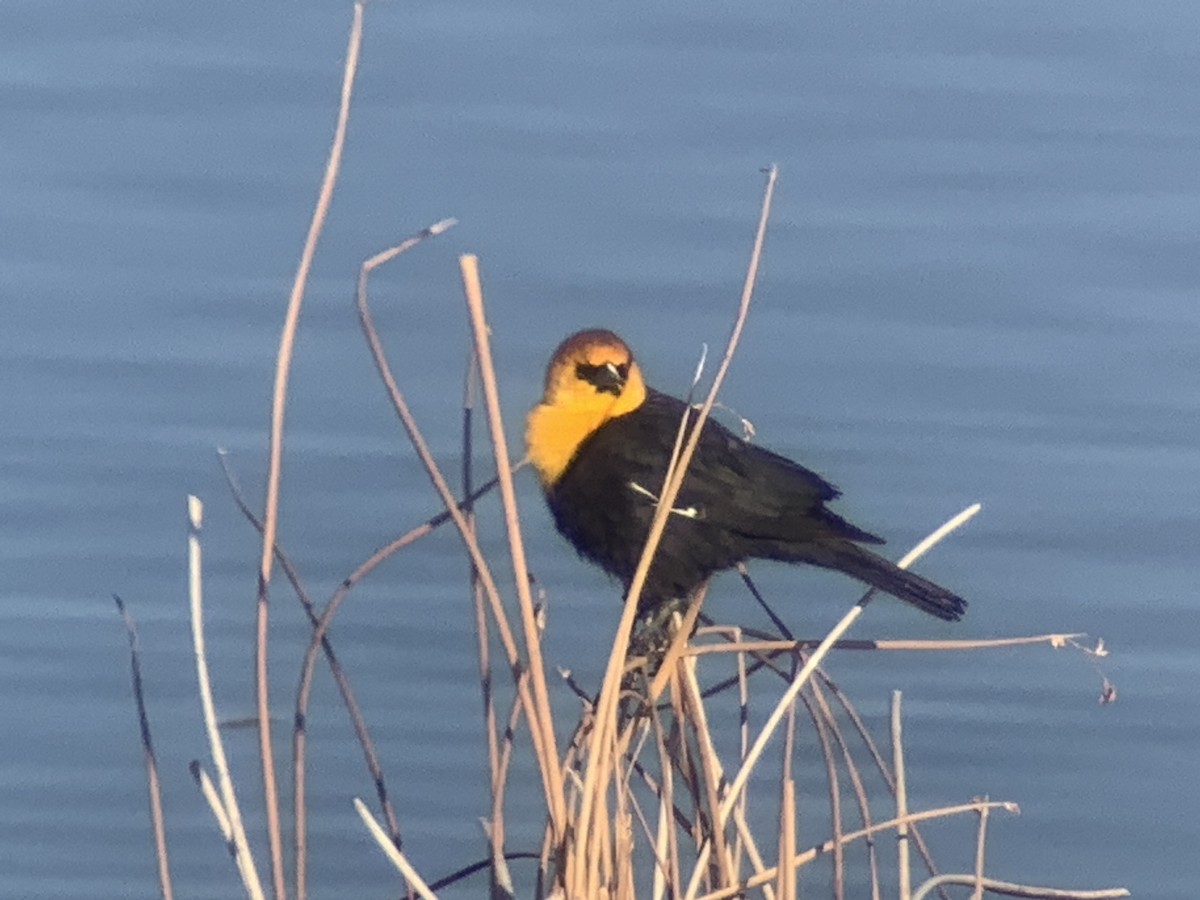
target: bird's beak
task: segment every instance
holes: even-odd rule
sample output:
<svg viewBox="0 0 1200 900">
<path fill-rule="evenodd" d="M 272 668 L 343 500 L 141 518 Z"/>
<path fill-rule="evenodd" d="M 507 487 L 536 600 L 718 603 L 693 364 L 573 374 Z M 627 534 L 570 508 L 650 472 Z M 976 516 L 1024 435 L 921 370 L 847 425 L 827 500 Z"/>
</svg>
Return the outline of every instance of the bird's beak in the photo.
<svg viewBox="0 0 1200 900">
<path fill-rule="evenodd" d="M 614 363 L 608 362 L 597 372 L 598 377 L 596 383 L 597 391 L 610 393 L 615 396 L 619 396 L 626 383 L 626 376 Z"/>
</svg>

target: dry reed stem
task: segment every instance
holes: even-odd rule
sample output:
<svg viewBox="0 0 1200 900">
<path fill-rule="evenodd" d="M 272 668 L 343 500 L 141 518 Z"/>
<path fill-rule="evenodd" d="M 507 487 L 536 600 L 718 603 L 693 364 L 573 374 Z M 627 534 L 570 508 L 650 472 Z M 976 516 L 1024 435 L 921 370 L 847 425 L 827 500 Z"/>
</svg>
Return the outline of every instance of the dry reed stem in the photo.
<svg viewBox="0 0 1200 900">
<path fill-rule="evenodd" d="M 748 781 L 750 774 L 787 709 L 832 647 L 859 617 L 875 592 L 872 588 L 842 618 L 816 649 L 793 680 L 764 726 L 733 781 L 721 806 L 720 819 L 713 827 L 722 828 L 734 803 Z M 980 504 L 974 504 L 949 520 L 921 541 L 896 564 L 901 568 L 906 568 L 943 538 L 975 515 L 981 508 Z M 698 889 L 699 876 L 708 859 L 710 846 L 707 841 L 701 852 L 686 894 L 687 900 L 694 900 Z"/>
<path fill-rule="evenodd" d="M 246 836 L 215 712 L 207 661 L 203 625 L 202 555 L 200 540 L 203 515 L 203 504 L 196 496 L 188 495 L 187 502 L 189 524 L 188 537 L 188 579 L 193 645 L 203 718 L 209 742 L 213 765 L 217 773 L 222 809 L 228 821 L 236 862 L 248 895 L 254 900 L 262 900 L 263 892 Z"/>
<path fill-rule="evenodd" d="M 460 266 L 478 362 L 509 544 L 509 550 L 514 570 L 518 603 L 525 639 L 534 704 L 525 709 L 532 730 L 539 730 L 542 757 L 539 761 L 549 801 L 549 810 L 557 841 L 564 839 L 566 824 L 566 812 L 561 771 L 558 767 L 558 751 L 540 641 L 528 579 L 528 567 L 523 543 L 494 366 L 476 256 L 467 254 L 460 257 Z"/>
<path fill-rule="evenodd" d="M 776 880 L 777 869 L 772 867 L 732 887 L 700 895 L 698 900 L 724 900 Z M 949 817 L 976 811 L 984 804 L 977 801 L 969 803 L 938 808 L 912 813 L 904 820 L 909 825 L 923 821 Z M 866 836 L 894 829 L 900 824 L 900 820 L 893 818 L 844 835 L 841 843 L 848 844 Z M 794 867 L 805 865 L 822 855 L 832 852 L 834 841 L 829 840 L 794 855 L 788 863 Z M 1001 808 L 1011 812 L 1020 812 L 1017 804 L 1009 802 L 988 802 L 989 807 Z"/>
<path fill-rule="evenodd" d="M 911 883 L 909 835 L 907 819 L 908 811 L 906 769 L 904 751 L 901 709 L 902 693 L 898 690 L 892 692 L 890 723 L 895 783 L 896 817 L 900 822 L 897 827 L 899 900 L 911 900 Z M 984 805 L 981 810 L 988 809 Z"/>
<path fill-rule="evenodd" d="M 1109 900 L 1131 896 L 1127 889 L 1121 888 L 1080 891 L 1017 884 L 988 878 L 983 880 L 984 887 L 988 892 L 1010 897 L 1027 898 L 1034 900 Z M 942 874 L 934 877 L 925 882 L 914 895 L 912 900 L 924 900 L 933 889 L 940 889 L 947 885 L 972 886 L 975 882 L 975 876 L 971 874 Z"/>
<path fill-rule="evenodd" d="M 1056 648 L 1085 636 L 1085 633 L 1061 633 L 990 639 L 911 640 L 907 639 L 862 639 L 836 641 L 830 650 L 877 651 L 953 651 L 1000 648 L 1044 643 Z M 720 644 L 691 645 L 685 651 L 686 655 L 696 656 L 726 653 L 782 653 L 815 649 L 821 642 L 815 639 L 767 640 L 728 642 Z M 698 635 L 712 633 L 713 629 L 706 628 L 699 631 Z"/>
<path fill-rule="evenodd" d="M 256 609 L 255 676 L 260 759 L 263 779 L 264 803 L 275 900 L 285 900 L 287 893 L 284 874 L 277 785 L 271 735 L 268 669 L 269 591 L 277 532 L 285 414 L 291 363 L 303 299 L 317 244 L 326 219 L 341 162 L 362 37 L 363 0 L 356 0 L 345 62 L 336 127 L 324 176 L 291 290 L 278 350 L 271 412 L 268 467 Z"/>
<path fill-rule="evenodd" d="M 376 843 L 409 884 L 423 900 L 436 900 L 436 896 L 400 850 L 396 848 L 389 836 L 360 798 L 354 797 L 353 802 L 354 806 Z"/>
<path fill-rule="evenodd" d="M 150 811 L 154 841 L 156 866 L 159 878 L 160 892 L 164 900 L 173 900 L 173 890 L 162 806 L 161 787 L 148 716 L 146 708 L 140 664 L 140 644 L 136 623 L 120 597 L 114 593 L 113 598 L 126 630 L 130 648 L 130 660 L 132 687 L 138 716 L 140 735 L 147 778 Z"/>
<path fill-rule="evenodd" d="M 989 810 L 985 807 L 979 811 L 979 823 L 977 833 L 977 842 L 975 860 L 975 884 L 973 894 L 973 900 L 983 900 L 984 884 L 985 856 L 988 816 Z M 988 797 L 986 795 L 982 798 L 986 801 Z"/>
<path fill-rule="evenodd" d="M 768 172 L 759 222 L 740 304 L 722 362 L 715 376 L 708 395 L 697 415 L 679 459 L 669 467 L 643 551 L 628 591 L 622 616 L 617 629 L 596 712 L 596 722 L 586 762 L 583 799 L 577 823 L 577 839 L 567 859 L 569 890 L 575 895 L 587 895 L 589 872 L 594 867 L 588 864 L 589 852 L 594 850 L 594 831 L 593 801 L 602 777 L 606 780 L 612 764 L 602 754 L 608 742 L 608 733 L 616 727 L 617 697 L 629 639 L 637 612 L 637 602 L 646 579 L 652 559 L 704 425 L 728 370 L 745 322 L 761 257 L 770 207 L 778 172 L 774 165 Z"/>
</svg>

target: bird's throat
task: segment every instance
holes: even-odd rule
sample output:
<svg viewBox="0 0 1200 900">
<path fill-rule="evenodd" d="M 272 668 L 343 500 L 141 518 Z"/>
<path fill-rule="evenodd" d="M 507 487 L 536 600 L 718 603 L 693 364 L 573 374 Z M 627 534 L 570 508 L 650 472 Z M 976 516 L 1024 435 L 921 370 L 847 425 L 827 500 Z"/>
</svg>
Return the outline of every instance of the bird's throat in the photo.
<svg viewBox="0 0 1200 900">
<path fill-rule="evenodd" d="M 538 474 L 544 489 L 553 486 L 564 473 L 579 447 L 589 436 L 611 419 L 633 411 L 645 401 L 647 391 L 639 378 L 627 385 L 621 395 L 606 402 L 595 402 L 606 395 L 594 395 L 585 402 L 576 397 L 570 402 L 541 403 L 532 408 L 527 418 L 526 441 L 528 456 Z"/>
</svg>

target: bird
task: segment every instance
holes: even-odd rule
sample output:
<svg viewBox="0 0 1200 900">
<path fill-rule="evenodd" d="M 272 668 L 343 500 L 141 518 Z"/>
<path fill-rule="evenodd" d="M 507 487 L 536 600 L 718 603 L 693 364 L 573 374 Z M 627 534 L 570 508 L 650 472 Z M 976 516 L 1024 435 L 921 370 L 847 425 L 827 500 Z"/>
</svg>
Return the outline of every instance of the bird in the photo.
<svg viewBox="0 0 1200 900">
<path fill-rule="evenodd" d="M 684 415 L 694 424 L 696 412 L 687 402 L 649 387 L 628 345 L 611 330 L 596 328 L 573 333 L 557 347 L 547 366 L 542 397 L 531 409 L 526 420 L 526 450 L 557 528 L 578 553 L 621 581 L 627 594 L 639 561 Z M 883 544 L 882 539 L 853 525 L 825 506 L 841 493 L 821 476 L 788 458 L 743 439 L 713 419 L 706 420 L 639 598 L 642 614 L 686 600 L 713 575 L 753 559 L 768 559 L 838 570 L 947 622 L 961 619 L 968 605 L 961 597 L 861 546 Z"/>
</svg>

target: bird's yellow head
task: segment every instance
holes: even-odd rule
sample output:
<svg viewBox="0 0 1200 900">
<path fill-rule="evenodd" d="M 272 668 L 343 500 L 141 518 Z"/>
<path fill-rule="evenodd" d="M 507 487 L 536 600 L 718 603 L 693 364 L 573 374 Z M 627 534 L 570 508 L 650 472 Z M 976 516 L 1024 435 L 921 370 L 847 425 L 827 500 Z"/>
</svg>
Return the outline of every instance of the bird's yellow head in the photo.
<svg viewBox="0 0 1200 900">
<path fill-rule="evenodd" d="M 628 346 L 612 331 L 596 329 L 577 332 L 560 344 L 547 367 L 543 398 L 528 415 L 526 433 L 527 453 L 545 487 L 553 485 L 563 473 L 580 444 L 609 419 L 631 412 L 645 401 L 646 389 L 640 370 Z"/>
</svg>

